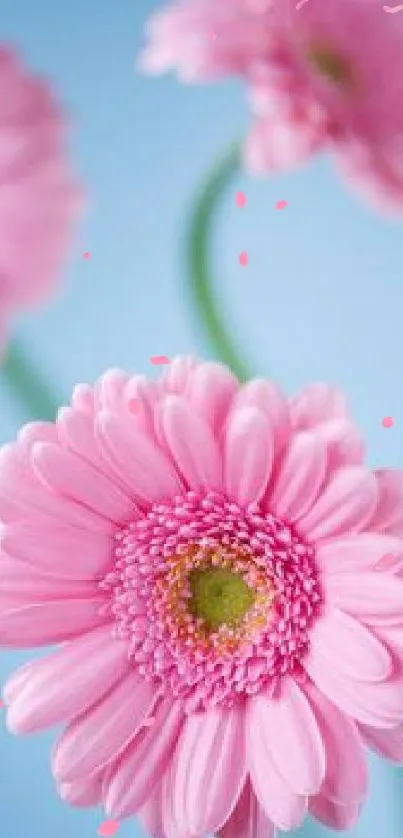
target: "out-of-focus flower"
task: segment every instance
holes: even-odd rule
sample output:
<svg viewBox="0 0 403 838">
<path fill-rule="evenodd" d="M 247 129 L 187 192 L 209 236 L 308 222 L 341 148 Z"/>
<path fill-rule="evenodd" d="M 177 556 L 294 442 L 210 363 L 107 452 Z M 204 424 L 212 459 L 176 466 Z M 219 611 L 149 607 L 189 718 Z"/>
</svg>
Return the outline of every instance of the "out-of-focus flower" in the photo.
<svg viewBox="0 0 403 838">
<path fill-rule="evenodd" d="M 403 91 L 399 69 L 403 46 L 403 15 L 387 16 L 378 0 L 340 0 L 333 2 L 311 0 L 297 10 L 295 0 L 234 0 L 220 4 L 213 0 L 183 0 L 154 18 L 150 25 L 149 44 L 141 60 L 142 67 L 151 73 L 176 69 L 184 81 L 204 80 L 234 73 L 244 76 L 256 121 L 246 143 L 246 161 L 254 172 L 266 172 L 300 165 L 308 156 L 320 150 L 332 150 L 344 174 L 372 201 L 386 209 L 403 212 L 403 112 L 400 105 Z"/>
<path fill-rule="evenodd" d="M 212 0 L 182 0 L 182 2 L 174 3 L 166 10 L 155 14 L 148 24 L 149 43 L 140 58 L 140 65 L 146 72 L 157 74 L 171 70 L 177 70 L 181 80 L 187 82 L 204 81 L 233 73 L 248 74 L 250 66 L 266 57 L 274 45 L 270 29 L 267 24 L 267 10 L 271 3 L 262 1 L 260 12 L 257 4 L 243 0 L 233 0 L 219 5 Z"/>
<path fill-rule="evenodd" d="M 69 246 L 72 223 L 80 202 L 79 192 L 70 175 L 64 149 L 65 126 L 63 116 L 46 83 L 28 74 L 16 56 L 8 49 L 0 46 L 0 327 L 1 343 L 5 342 L 8 320 L 15 310 L 32 305 L 47 295 L 57 280 Z"/>
<path fill-rule="evenodd" d="M 104 804 L 108 816 L 119 820 L 137 813 L 156 838 L 216 833 L 223 838 L 254 838 L 299 825 L 308 810 L 331 827 L 346 828 L 356 820 L 368 788 L 363 742 L 402 762 L 403 681 L 401 664 L 403 629 L 403 582 L 400 577 L 403 546 L 403 475 L 395 471 L 372 472 L 363 465 L 363 445 L 338 390 L 314 384 L 291 401 L 270 381 L 254 380 L 241 386 L 225 366 L 178 358 L 157 383 L 118 371 L 107 372 L 93 388 L 83 384 L 75 389 L 71 406 L 61 410 L 55 423 L 31 423 L 0 454 L 0 517 L 4 523 L 0 559 L 0 645 L 5 649 L 62 643 L 58 650 L 21 668 L 4 687 L 8 727 L 16 733 L 31 733 L 62 722 L 68 725 L 54 751 L 53 768 L 62 797 L 74 805 Z"/>
</svg>

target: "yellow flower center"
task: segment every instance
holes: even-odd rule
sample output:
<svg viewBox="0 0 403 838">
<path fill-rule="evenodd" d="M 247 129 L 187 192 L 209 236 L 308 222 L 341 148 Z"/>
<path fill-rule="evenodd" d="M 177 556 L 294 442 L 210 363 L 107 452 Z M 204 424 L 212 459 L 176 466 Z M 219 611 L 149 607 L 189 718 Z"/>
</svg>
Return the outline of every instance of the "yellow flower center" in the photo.
<svg viewBox="0 0 403 838">
<path fill-rule="evenodd" d="M 188 578 L 191 595 L 189 606 L 190 612 L 197 618 L 202 619 L 209 629 L 216 630 L 222 625 L 235 626 L 241 621 L 255 601 L 255 592 L 247 585 L 242 576 L 229 570 L 217 567 L 206 569 L 198 569 L 191 571 Z"/>
</svg>

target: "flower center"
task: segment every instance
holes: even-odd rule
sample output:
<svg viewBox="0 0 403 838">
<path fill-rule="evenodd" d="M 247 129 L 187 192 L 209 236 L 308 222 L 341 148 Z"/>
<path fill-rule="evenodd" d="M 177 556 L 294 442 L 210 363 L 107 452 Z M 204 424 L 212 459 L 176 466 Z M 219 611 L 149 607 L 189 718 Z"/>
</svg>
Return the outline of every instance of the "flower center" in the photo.
<svg viewBox="0 0 403 838">
<path fill-rule="evenodd" d="M 351 68 L 345 59 L 340 55 L 329 48 L 319 45 L 312 45 L 308 51 L 308 58 L 310 62 L 318 72 L 321 75 L 334 84 L 344 87 L 350 86 L 353 80 L 352 75 Z"/>
<path fill-rule="evenodd" d="M 301 662 L 309 647 L 309 629 L 321 606 L 321 590 L 314 549 L 291 525 L 255 504 L 244 508 L 219 493 L 191 492 L 153 505 L 147 512 L 116 531 L 110 571 L 99 582 L 101 589 L 110 593 L 110 611 L 114 636 L 126 640 L 128 656 L 137 673 L 182 702 L 186 712 L 196 712 L 220 705 L 228 706 L 262 690 L 275 690 L 279 680 L 286 674 L 300 671 Z"/>
<path fill-rule="evenodd" d="M 237 626 L 248 611 L 255 599 L 255 594 L 240 575 L 225 569 L 217 568 L 212 568 L 201 570 L 192 570 L 189 575 L 189 584 L 192 595 L 189 604 L 189 610 L 197 618 L 201 618 L 205 624 L 207 629 L 217 629 L 222 625 Z"/>
</svg>

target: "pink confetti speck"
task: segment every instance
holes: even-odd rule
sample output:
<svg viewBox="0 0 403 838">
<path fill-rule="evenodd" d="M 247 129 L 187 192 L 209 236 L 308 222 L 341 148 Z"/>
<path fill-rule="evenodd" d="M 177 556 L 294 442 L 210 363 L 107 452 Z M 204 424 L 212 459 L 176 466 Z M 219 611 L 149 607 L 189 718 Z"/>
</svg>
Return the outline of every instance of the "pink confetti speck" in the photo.
<svg viewBox="0 0 403 838">
<path fill-rule="evenodd" d="M 97 834 L 103 838 L 109 838 L 114 835 L 117 831 L 119 827 L 119 822 L 114 820 L 105 820 L 100 826 Z"/>
<path fill-rule="evenodd" d="M 277 202 L 275 206 L 278 210 L 284 209 L 287 205 L 287 201 L 283 200 L 281 200 Z"/>
<path fill-rule="evenodd" d="M 244 251 L 240 253 L 239 258 L 239 262 L 242 267 L 244 267 L 248 265 L 248 255 L 246 251 Z"/>
<path fill-rule="evenodd" d="M 392 417 L 384 417 L 382 420 L 382 426 L 386 428 L 389 428 L 393 426 L 394 422 L 394 421 Z"/>
<path fill-rule="evenodd" d="M 151 364 L 155 365 L 168 364 L 170 363 L 169 357 L 162 355 L 158 356 L 152 356 L 150 359 Z"/>
<path fill-rule="evenodd" d="M 85 252 L 83 255 L 84 259 L 88 260 L 90 257 L 90 252 Z"/>
<path fill-rule="evenodd" d="M 135 414 L 140 412 L 142 405 L 140 399 L 134 398 L 133 398 L 129 400 L 128 405 L 130 412 Z"/>
<path fill-rule="evenodd" d="M 242 192 L 237 192 L 236 195 L 236 203 L 239 208 L 243 208 L 245 205 L 247 200 L 245 194 Z"/>
<path fill-rule="evenodd" d="M 295 7 L 297 11 L 304 5 L 309 1 L 307 0 L 299 0 L 299 1 L 296 5 L 296 7 Z"/>
<path fill-rule="evenodd" d="M 385 12 L 393 14 L 403 10 L 403 5 L 399 5 L 394 7 L 385 6 L 384 4 L 383 9 Z"/>
<path fill-rule="evenodd" d="M 155 723 L 156 719 L 156 718 L 152 716 L 143 721 L 143 726 L 146 727 L 150 727 Z"/>
</svg>

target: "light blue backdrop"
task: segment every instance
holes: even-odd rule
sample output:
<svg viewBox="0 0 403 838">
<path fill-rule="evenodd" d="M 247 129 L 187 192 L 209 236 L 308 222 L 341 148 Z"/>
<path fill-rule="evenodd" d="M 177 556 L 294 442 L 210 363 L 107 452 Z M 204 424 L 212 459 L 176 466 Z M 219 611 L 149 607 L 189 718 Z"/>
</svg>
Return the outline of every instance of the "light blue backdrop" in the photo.
<svg viewBox="0 0 403 838">
<path fill-rule="evenodd" d="M 194 192 L 215 157 L 246 128 L 248 118 L 242 90 L 234 83 L 200 88 L 183 88 L 173 79 L 145 80 L 134 69 L 145 19 L 158 4 L 155 0 L 0 0 L 0 39 L 16 43 L 31 65 L 51 77 L 73 115 L 72 143 L 76 164 L 88 188 L 90 203 L 87 217 L 80 230 L 61 292 L 44 308 L 19 321 L 16 331 L 64 398 L 76 381 L 92 380 L 110 365 L 148 372 L 150 355 L 208 351 L 196 321 L 189 314 L 184 288 L 183 249 L 188 210 Z M 221 304 L 241 350 L 253 360 L 258 374 L 274 374 L 290 392 L 310 379 L 329 379 L 339 383 L 349 395 L 355 415 L 367 434 L 370 463 L 402 466 L 403 254 L 402 227 L 375 216 L 344 189 L 328 160 L 321 160 L 295 175 L 256 183 L 241 175 L 216 222 L 215 267 Z M 95 837 L 102 813 L 74 811 L 58 801 L 49 771 L 49 750 L 54 734 L 25 739 L 15 739 L 0 727 L 0 834 L 17 838 L 86 838 Z M 399 838 L 403 829 L 403 775 L 373 759 L 371 796 L 359 826 L 350 834 L 360 838 Z M 0 384 L 0 441 L 11 439 L 24 418 Z M 1 655 L 1 682 L 26 655 Z M 121 825 L 120 838 L 143 835 L 134 821 Z M 235 206 L 234 190 L 243 189 L 249 202 L 242 211 Z M 249 267 L 241 269 L 236 258 L 244 248 L 249 254 Z M 385 415 L 394 417 L 394 428 L 384 429 L 380 423 Z M 279 198 L 289 201 L 282 213 L 273 208 Z"/>
</svg>

